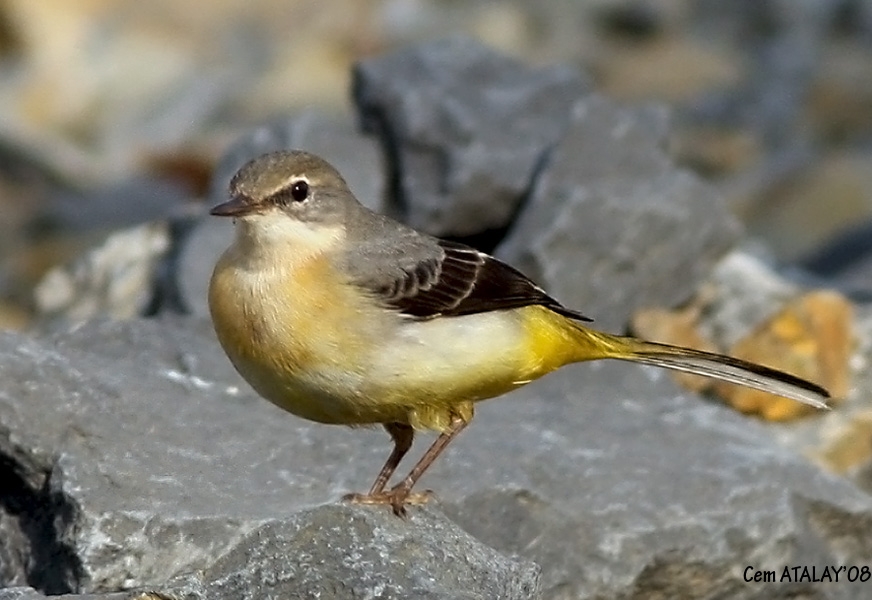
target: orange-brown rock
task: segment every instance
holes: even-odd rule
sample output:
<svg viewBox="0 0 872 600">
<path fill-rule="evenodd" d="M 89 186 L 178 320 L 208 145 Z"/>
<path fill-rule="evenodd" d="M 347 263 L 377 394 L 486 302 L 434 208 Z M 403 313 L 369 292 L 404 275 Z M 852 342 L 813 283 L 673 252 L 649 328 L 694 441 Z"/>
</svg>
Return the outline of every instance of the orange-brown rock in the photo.
<svg viewBox="0 0 872 600">
<path fill-rule="evenodd" d="M 853 346 L 852 327 L 852 305 L 843 296 L 833 291 L 820 290 L 808 293 L 790 302 L 778 313 L 736 344 L 729 352 L 734 356 L 783 370 L 820 384 L 829 389 L 836 403 L 848 393 L 850 378 L 849 362 Z M 811 407 L 783 398 L 773 398 L 770 394 L 741 387 L 717 383 L 715 387 L 716 392 L 735 408 L 743 412 L 759 414 L 769 420 L 787 420 L 815 411 Z"/>
<path fill-rule="evenodd" d="M 812 291 L 789 302 L 778 312 L 736 343 L 732 348 L 720 348 L 704 334 L 700 325 L 703 313 L 710 301 L 704 290 L 687 306 L 677 310 L 653 309 L 640 310 L 633 316 L 632 329 L 637 336 L 659 342 L 681 345 L 712 352 L 721 352 L 788 372 L 823 385 L 831 392 L 835 404 L 848 394 L 850 383 L 850 359 L 853 348 L 852 322 L 853 314 L 851 303 L 838 292 L 823 290 Z M 788 399 L 775 397 L 768 393 L 687 374 L 674 374 L 675 379 L 683 386 L 697 392 L 712 392 L 740 411 L 759 415 L 768 420 L 788 420 L 812 413 L 813 408 Z"/>
</svg>

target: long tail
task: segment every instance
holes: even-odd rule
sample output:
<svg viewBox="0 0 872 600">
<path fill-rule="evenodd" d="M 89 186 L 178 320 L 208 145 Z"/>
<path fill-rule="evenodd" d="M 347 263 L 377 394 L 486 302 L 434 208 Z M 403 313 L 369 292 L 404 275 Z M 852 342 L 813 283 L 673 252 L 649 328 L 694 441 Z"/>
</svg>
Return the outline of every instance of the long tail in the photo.
<svg viewBox="0 0 872 600">
<path fill-rule="evenodd" d="M 752 388 L 798 401 L 819 408 L 828 408 L 827 401 L 831 394 L 822 387 L 799 377 L 778 370 L 728 356 L 676 346 L 644 341 L 629 337 L 616 336 L 589 329 L 579 323 L 573 323 L 579 344 L 578 361 L 599 358 L 610 358 L 651 365 L 708 377 Z"/>
</svg>

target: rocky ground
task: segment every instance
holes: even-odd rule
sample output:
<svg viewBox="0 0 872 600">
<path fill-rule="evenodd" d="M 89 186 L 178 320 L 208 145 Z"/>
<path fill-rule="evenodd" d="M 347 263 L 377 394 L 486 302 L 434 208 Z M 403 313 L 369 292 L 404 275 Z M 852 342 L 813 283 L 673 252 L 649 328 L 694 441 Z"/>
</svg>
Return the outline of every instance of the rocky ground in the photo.
<svg viewBox="0 0 872 600">
<path fill-rule="evenodd" d="M 215 2 L 208 13 L 169 3 L 12 1 L 0 7 L 0 162 L 0 498 L 0 599 L 70 598 L 866 598 L 872 581 L 848 583 L 848 567 L 872 567 L 872 307 L 870 216 L 872 212 L 872 4 L 861 0 L 719 3 L 706 0 L 465 3 L 415 1 L 340 3 Z M 398 520 L 389 510 L 341 504 L 341 494 L 366 488 L 391 446 L 382 430 L 352 430 L 303 422 L 260 400 L 236 374 L 215 341 L 204 299 L 211 268 L 232 234 L 229 222 L 206 217 L 208 207 L 223 200 L 231 173 L 255 155 L 279 148 L 304 148 L 335 163 L 363 203 L 430 232 L 472 244 L 516 265 L 565 303 L 594 318 L 596 326 L 753 358 L 825 383 L 838 396 L 825 414 L 632 365 L 603 363 L 574 366 L 480 407 L 472 424 L 422 482 L 437 493 L 433 503 Z M 749 568 L 777 572 L 776 582 L 747 582 Z M 820 579 L 825 566 L 845 567 L 838 583 Z"/>
</svg>

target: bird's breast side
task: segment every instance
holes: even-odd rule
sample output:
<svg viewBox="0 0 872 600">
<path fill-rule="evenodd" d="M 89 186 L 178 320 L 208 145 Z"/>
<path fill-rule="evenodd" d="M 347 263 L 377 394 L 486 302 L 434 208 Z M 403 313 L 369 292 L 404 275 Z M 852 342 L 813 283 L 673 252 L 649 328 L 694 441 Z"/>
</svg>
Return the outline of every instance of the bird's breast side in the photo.
<svg viewBox="0 0 872 600">
<path fill-rule="evenodd" d="M 232 255 L 219 261 L 210 285 L 209 303 L 218 339 L 236 369 L 258 393 L 280 407 L 306 419 L 328 423 L 357 424 L 383 421 L 383 415 L 375 414 L 362 394 L 364 369 L 373 336 L 367 329 L 378 325 L 361 313 L 362 305 L 354 295 L 356 290 L 345 285 L 326 259 L 319 257 L 285 270 L 244 268 L 234 263 Z"/>
</svg>

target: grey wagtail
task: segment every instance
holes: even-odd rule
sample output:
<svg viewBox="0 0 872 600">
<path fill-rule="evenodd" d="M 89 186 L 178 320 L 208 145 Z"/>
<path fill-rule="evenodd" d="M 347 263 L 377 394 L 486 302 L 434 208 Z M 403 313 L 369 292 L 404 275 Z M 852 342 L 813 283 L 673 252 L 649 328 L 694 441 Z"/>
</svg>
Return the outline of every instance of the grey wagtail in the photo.
<svg viewBox="0 0 872 600">
<path fill-rule="evenodd" d="M 455 436 L 471 422 L 476 401 L 499 396 L 570 363 L 607 358 L 625 360 L 688 372 L 747 386 L 823 408 L 829 395 L 824 388 L 786 373 L 730 357 L 604 333 L 585 326 L 586 316 L 565 307 L 515 269 L 474 248 L 429 236 L 365 208 L 358 202 L 337 170 L 317 156 L 297 150 L 265 154 L 242 167 L 230 182 L 230 200 L 213 208 L 210 214 L 235 218 L 235 239 L 217 263 L 209 287 L 209 306 L 219 342 L 240 374 L 261 396 L 299 417 L 321 423 L 351 425 L 382 424 L 394 441 L 394 448 L 367 494 L 352 494 L 345 498 L 359 503 L 389 504 L 397 515 L 405 514 L 404 504 L 425 502 L 428 494 L 410 494 L 415 483 Z M 434 430 L 441 434 L 403 481 L 386 490 L 387 483 L 412 444 L 415 431 Z"/>
</svg>

